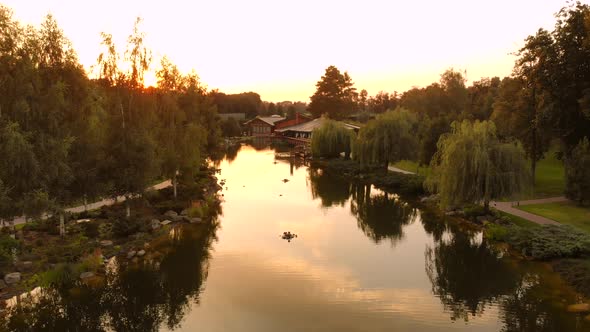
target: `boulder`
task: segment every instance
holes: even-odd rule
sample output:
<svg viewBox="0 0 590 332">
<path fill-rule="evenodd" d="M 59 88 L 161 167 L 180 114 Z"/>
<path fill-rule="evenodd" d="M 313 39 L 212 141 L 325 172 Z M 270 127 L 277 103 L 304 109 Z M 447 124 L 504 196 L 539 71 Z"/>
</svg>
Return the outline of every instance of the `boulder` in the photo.
<svg viewBox="0 0 590 332">
<path fill-rule="evenodd" d="M 84 272 L 80 274 L 80 279 L 85 280 L 83 279 L 87 279 L 93 277 L 94 277 L 95 274 L 92 272 Z"/>
<path fill-rule="evenodd" d="M 127 253 L 127 257 L 128 259 L 132 259 L 137 253 L 136 251 L 132 250 Z"/>
<path fill-rule="evenodd" d="M 146 250 L 140 250 L 137 252 L 137 256 L 140 257 L 144 256 L 146 252 L 144 251 Z"/>
<path fill-rule="evenodd" d="M 576 313 L 583 313 L 590 312 L 590 304 L 586 303 L 580 303 L 578 304 L 569 305 L 567 308 L 568 313 L 569 312 Z"/>
<path fill-rule="evenodd" d="M 185 209 L 181 211 L 180 215 L 183 216 L 188 216 L 188 214 L 189 210 L 187 209 Z"/>
<path fill-rule="evenodd" d="M 161 222 L 160 221 L 160 225 L 164 226 L 169 224 L 173 222 L 169 220 L 165 220 Z"/>
<path fill-rule="evenodd" d="M 164 216 L 165 216 L 171 219 L 179 215 L 174 211 L 170 210 L 166 212 L 165 211 Z"/>
<path fill-rule="evenodd" d="M 154 231 L 155 230 L 161 227 L 160 221 L 156 219 L 152 219 L 151 223 L 151 227 Z"/>
<path fill-rule="evenodd" d="M 14 284 L 20 282 L 21 278 L 21 273 L 17 272 L 13 272 L 13 273 L 6 274 L 4 278 L 5 283 L 9 285 Z"/>
<path fill-rule="evenodd" d="M 33 263 L 30 261 L 23 261 L 21 265 L 22 266 L 22 270 L 24 271 L 28 271 L 32 269 Z"/>
<path fill-rule="evenodd" d="M 113 245 L 113 241 L 109 240 L 103 240 L 99 242 L 102 247 L 108 247 Z"/>
</svg>

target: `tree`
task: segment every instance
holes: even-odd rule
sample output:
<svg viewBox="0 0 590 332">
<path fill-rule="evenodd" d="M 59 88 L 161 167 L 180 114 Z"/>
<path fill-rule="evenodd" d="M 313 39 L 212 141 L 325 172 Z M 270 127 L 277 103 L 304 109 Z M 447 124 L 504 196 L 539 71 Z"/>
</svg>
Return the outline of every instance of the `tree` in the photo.
<svg viewBox="0 0 590 332">
<path fill-rule="evenodd" d="M 12 207 L 13 203 L 11 198 L 9 195 L 9 191 L 0 178 L 0 223 L 3 227 L 5 220 L 11 219 L 15 214 L 14 208 Z"/>
<path fill-rule="evenodd" d="M 310 98 L 311 101 L 309 105 L 308 110 L 316 117 L 326 114 L 330 119 L 341 119 L 353 112 L 357 93 L 351 78 L 346 71 L 343 75 L 335 66 L 329 66 L 326 70 L 324 75 L 316 84 L 316 92 Z"/>
<path fill-rule="evenodd" d="M 525 151 L 531 162 L 531 174 L 534 182 L 536 167 L 536 162 L 541 159 L 549 147 L 550 140 L 548 119 L 554 105 L 552 94 L 552 72 L 556 55 L 553 41 L 549 33 L 545 29 L 540 29 L 535 36 L 529 36 L 526 40 L 525 46 L 519 51 L 519 58 L 516 63 L 514 71 L 515 76 L 523 82 L 525 88 L 520 95 L 521 101 L 517 101 L 519 107 L 515 107 L 515 111 L 519 113 L 518 120 L 518 137 L 523 144 Z"/>
<path fill-rule="evenodd" d="M 360 92 L 358 99 L 358 106 L 359 110 L 363 112 L 367 111 L 368 103 L 368 94 L 367 90 L 363 89 Z"/>
<path fill-rule="evenodd" d="M 241 136 L 242 130 L 238 122 L 235 118 L 229 117 L 221 123 L 221 127 L 222 133 L 224 137 L 234 137 Z"/>
<path fill-rule="evenodd" d="M 374 97 L 370 97 L 367 102 L 369 108 L 371 112 L 376 113 L 383 113 L 389 110 L 393 110 L 397 107 L 398 101 L 397 96 L 395 93 L 391 95 L 388 93 L 383 91 L 379 91 Z"/>
<path fill-rule="evenodd" d="M 420 120 L 418 135 L 420 139 L 419 143 L 418 160 L 420 165 L 429 165 L 433 157 L 437 150 L 437 144 L 441 135 L 450 131 L 450 122 L 447 117 L 441 116 L 431 119 L 425 113 Z"/>
<path fill-rule="evenodd" d="M 54 201 L 50 199 L 48 193 L 42 190 L 34 190 L 24 195 L 23 203 L 22 203 L 25 216 L 34 220 L 38 220 L 42 217 L 44 213 L 51 209 L 55 206 Z"/>
<path fill-rule="evenodd" d="M 557 130 L 563 145 L 563 151 L 567 156 L 583 137 L 590 137 L 590 24 L 588 23 L 590 15 L 590 5 L 577 2 L 561 9 L 557 15 L 557 23 L 552 34 L 555 44 L 555 58 L 553 62 L 556 65 L 552 68 L 549 88 L 552 92 L 555 104 L 550 121 Z"/>
<path fill-rule="evenodd" d="M 414 159 L 418 144 L 415 133 L 417 125 L 417 120 L 415 116 L 408 111 L 403 109 L 398 109 L 384 113 L 375 119 L 370 121 L 364 126 L 360 130 L 355 143 L 353 153 L 355 159 L 360 161 L 361 165 L 377 164 L 382 165 L 386 170 L 390 162 L 394 162 L 405 159 Z"/>
<path fill-rule="evenodd" d="M 466 80 L 462 73 L 451 68 L 441 74 L 440 85 L 444 93 L 443 104 L 447 114 L 452 113 L 456 115 L 463 113 L 467 105 L 468 92 L 465 84 Z"/>
<path fill-rule="evenodd" d="M 315 130 L 312 135 L 311 146 L 312 153 L 314 157 L 334 158 L 339 156 L 341 153 L 345 153 L 345 158 L 349 158 L 351 151 L 351 141 L 356 137 L 353 131 L 345 128 L 342 124 L 336 121 L 328 119 L 325 119 L 321 127 Z"/>
<path fill-rule="evenodd" d="M 585 137 L 572 151 L 571 156 L 566 161 L 566 196 L 581 205 L 586 205 L 590 204 L 590 144 L 588 138 Z"/>
<path fill-rule="evenodd" d="M 438 142 L 438 150 L 431 163 L 431 172 L 425 183 L 430 191 L 440 193 L 442 207 L 454 206 L 469 203 L 483 203 L 486 210 L 489 210 L 489 202 L 493 199 L 500 199 L 524 192 L 530 184 L 529 178 L 530 174 L 527 167 L 523 149 L 518 143 L 503 143 L 497 138 L 495 125 L 491 121 L 477 122 L 462 121 L 453 123 L 451 132 L 443 135 Z"/>
</svg>

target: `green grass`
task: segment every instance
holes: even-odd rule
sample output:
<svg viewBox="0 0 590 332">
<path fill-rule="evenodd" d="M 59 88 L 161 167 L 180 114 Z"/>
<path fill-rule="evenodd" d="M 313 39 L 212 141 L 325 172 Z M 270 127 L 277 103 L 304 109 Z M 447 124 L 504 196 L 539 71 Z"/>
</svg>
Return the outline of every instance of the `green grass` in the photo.
<svg viewBox="0 0 590 332">
<path fill-rule="evenodd" d="M 590 233 L 590 208 L 580 207 L 570 202 L 561 202 L 557 203 L 540 204 L 530 205 L 524 205 L 519 207 L 519 209 L 557 221 L 561 223 L 571 225 L 587 232 Z"/>
<path fill-rule="evenodd" d="M 558 150 L 558 146 L 554 143 L 547 153 L 545 154 L 545 158 L 541 160 L 537 163 L 535 178 L 535 185 L 534 198 L 540 198 L 560 196 L 563 195 L 565 188 L 565 172 L 563 162 L 556 158 L 556 153 Z"/>
<path fill-rule="evenodd" d="M 511 222 L 516 225 L 525 228 L 533 228 L 541 226 L 537 224 L 521 217 L 497 210 L 495 212 L 501 216 L 505 216 L 509 218 L 510 218 Z"/>
<path fill-rule="evenodd" d="M 427 176 L 430 172 L 430 168 L 427 166 L 418 166 L 418 163 L 415 161 L 403 160 L 393 164 L 394 167 L 407 171 L 416 173 L 420 175 Z"/>
</svg>

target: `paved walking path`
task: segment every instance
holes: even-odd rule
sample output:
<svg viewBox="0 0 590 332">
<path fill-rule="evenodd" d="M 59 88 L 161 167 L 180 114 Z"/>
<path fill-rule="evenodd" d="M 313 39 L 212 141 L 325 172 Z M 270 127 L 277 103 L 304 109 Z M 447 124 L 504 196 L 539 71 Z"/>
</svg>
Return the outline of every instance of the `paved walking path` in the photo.
<svg viewBox="0 0 590 332">
<path fill-rule="evenodd" d="M 558 197 L 554 197 L 542 199 L 527 200 L 523 201 L 513 202 L 490 202 L 491 206 L 499 210 L 528 220 L 535 223 L 543 225 L 547 224 L 554 225 L 560 225 L 560 223 L 551 219 L 547 218 L 537 215 L 515 208 L 514 206 L 521 205 L 527 205 L 542 204 L 568 201 L 568 199 L 562 196 Z"/>
<path fill-rule="evenodd" d="M 79 213 L 87 210 L 89 211 L 98 209 L 104 206 L 109 206 L 113 205 L 117 203 L 123 202 L 127 199 L 123 196 L 120 196 L 115 199 L 110 198 L 106 199 L 86 205 L 86 206 L 82 205 L 66 209 L 64 211 L 74 213 Z M 171 186 L 172 184 L 170 180 L 167 180 L 162 182 L 148 188 L 150 190 L 158 190 L 166 188 Z M 18 217 L 13 219 L 14 225 L 25 223 L 25 217 Z M 50 215 L 46 215 L 41 219 L 45 219 Z"/>
<path fill-rule="evenodd" d="M 489 205 L 499 210 L 525 219 L 532 222 L 542 225 L 560 225 L 560 223 L 554 220 L 544 217 L 527 212 L 516 208 L 513 206 L 521 205 L 525 205 L 542 204 L 568 201 L 568 198 L 562 197 L 555 197 L 522 201 L 516 202 L 491 202 Z M 405 174 L 415 174 L 414 172 L 406 171 L 390 165 L 388 168 L 389 171 L 397 172 Z"/>
<path fill-rule="evenodd" d="M 396 172 L 404 174 L 416 174 L 416 173 L 408 171 L 403 170 L 393 166 L 389 165 L 388 168 L 389 171 Z"/>
</svg>

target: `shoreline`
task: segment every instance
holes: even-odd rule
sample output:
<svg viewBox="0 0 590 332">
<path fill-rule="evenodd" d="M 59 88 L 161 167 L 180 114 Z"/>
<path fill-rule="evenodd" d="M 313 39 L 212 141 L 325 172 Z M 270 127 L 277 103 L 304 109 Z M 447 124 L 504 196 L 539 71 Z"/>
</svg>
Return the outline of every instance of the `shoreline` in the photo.
<svg viewBox="0 0 590 332">
<path fill-rule="evenodd" d="M 577 292 L 586 304 L 590 298 L 590 259 L 586 257 L 562 257 L 543 260 L 525 255 L 507 241 L 499 241 L 488 235 L 490 225 L 497 227 L 520 227 L 507 216 L 492 210 L 492 215 L 487 214 L 483 215 L 468 215 L 461 210 L 445 211 L 438 206 L 431 196 L 424 196 L 426 192 L 416 187 L 415 181 L 424 177 L 416 174 L 399 173 L 391 172 L 392 176 L 379 171 L 375 173 L 362 171 L 358 166 L 351 166 L 355 162 L 339 159 L 331 160 L 327 159 L 313 161 L 311 167 L 319 168 L 327 172 L 346 179 L 373 185 L 377 188 L 389 193 L 404 195 L 404 198 L 408 198 L 420 208 L 426 209 L 442 218 L 448 218 L 459 226 L 464 227 L 474 228 L 482 232 L 484 237 L 493 245 L 506 248 L 505 252 L 512 258 L 518 260 L 524 260 L 547 266 L 550 270 L 561 278 L 563 282 Z M 558 226 L 552 225 L 554 227 L 563 227 L 560 223 Z M 387 177 L 396 179 L 388 181 Z"/>
<path fill-rule="evenodd" d="M 55 217 L 29 222 L 16 232 L 19 256 L 13 255 L 13 261 L 0 263 L 2 274 L 0 281 L 0 300 L 5 301 L 28 292 L 38 287 L 48 286 L 61 278 L 60 274 L 67 274 L 72 281 L 91 282 L 104 277 L 108 265 L 114 257 L 120 260 L 135 263 L 156 258 L 162 254 L 152 248 L 151 243 L 179 226 L 207 227 L 212 224 L 220 210 L 221 201 L 218 192 L 221 188 L 218 184 L 214 169 L 207 168 L 194 183 L 179 188 L 179 197 L 175 200 L 170 186 L 157 187 L 170 181 L 165 181 L 151 188 L 155 189 L 131 201 L 133 207 L 131 218 L 125 219 L 125 205 L 123 201 L 101 206 L 97 209 L 68 214 L 66 235 L 62 238 L 57 230 L 59 223 Z M 11 226 L 3 227 L 4 237 Z"/>
</svg>

